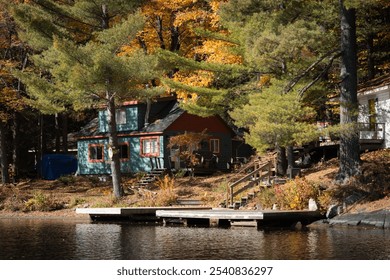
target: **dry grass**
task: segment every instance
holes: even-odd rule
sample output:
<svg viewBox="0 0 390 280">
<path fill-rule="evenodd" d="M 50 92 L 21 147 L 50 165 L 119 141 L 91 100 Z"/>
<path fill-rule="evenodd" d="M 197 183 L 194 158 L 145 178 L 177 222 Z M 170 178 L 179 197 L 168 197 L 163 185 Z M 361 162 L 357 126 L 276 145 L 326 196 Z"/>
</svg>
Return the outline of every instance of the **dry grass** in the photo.
<svg viewBox="0 0 390 280">
<path fill-rule="evenodd" d="M 164 206 L 174 204 L 177 198 L 186 199 L 195 199 L 203 201 L 204 205 L 216 207 L 226 199 L 226 192 L 229 181 L 234 180 L 236 174 L 231 174 L 217 174 L 213 176 L 192 178 L 188 177 L 176 178 L 165 177 L 158 181 L 154 188 L 142 189 L 132 187 L 137 178 L 124 178 L 123 183 L 126 195 L 120 199 L 115 199 L 112 194 L 111 182 L 98 181 L 96 177 L 80 177 L 63 178 L 54 181 L 34 180 L 22 181 L 16 184 L 0 185 L 0 211 L 10 213 L 71 213 L 74 208 L 85 207 L 119 207 L 142 206 Z M 332 203 L 339 201 L 355 193 L 363 194 L 364 198 L 353 207 L 353 211 L 368 211 L 380 209 L 390 209 L 390 150 L 367 153 L 362 155 L 362 174 L 351 181 L 348 185 L 340 186 L 333 181 L 338 169 L 336 159 L 315 166 L 302 172 L 306 181 L 317 185 L 330 195 L 324 203 Z"/>
</svg>

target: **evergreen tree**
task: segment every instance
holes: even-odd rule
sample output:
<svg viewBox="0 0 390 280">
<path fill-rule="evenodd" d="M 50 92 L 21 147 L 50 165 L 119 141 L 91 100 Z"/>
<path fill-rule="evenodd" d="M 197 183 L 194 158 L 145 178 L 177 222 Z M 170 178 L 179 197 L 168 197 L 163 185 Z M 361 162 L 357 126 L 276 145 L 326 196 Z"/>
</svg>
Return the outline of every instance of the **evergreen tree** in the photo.
<svg viewBox="0 0 390 280">
<path fill-rule="evenodd" d="M 334 21 L 336 14 L 335 10 L 336 6 L 322 1 L 259 1 L 253 0 L 241 1 L 231 0 L 224 5 L 221 12 L 224 25 L 232 32 L 232 36 L 240 43 L 244 64 L 258 75 L 246 82 L 245 86 L 241 87 L 242 91 L 249 88 L 256 93 L 248 95 L 249 104 L 235 109 L 232 114 L 238 123 L 245 124 L 248 115 L 260 116 L 255 118 L 261 125 L 261 134 L 258 126 L 255 122 L 244 125 L 250 130 L 246 138 L 259 150 L 269 147 L 276 147 L 278 151 L 278 166 L 287 166 L 284 162 L 287 158 L 284 151 L 290 152 L 288 165 L 292 168 L 294 164 L 291 152 L 291 145 L 303 142 L 296 137 L 300 134 L 305 136 L 306 141 L 315 140 L 316 135 L 313 130 L 313 125 L 307 125 L 308 121 L 315 122 L 315 116 L 304 111 L 306 106 L 311 105 L 305 100 L 315 100 L 325 92 L 327 86 L 325 78 L 329 73 L 335 59 L 339 54 L 336 38 L 323 36 L 326 31 L 333 32 L 336 28 Z M 283 126 L 276 119 L 272 120 L 268 114 L 281 116 L 287 114 L 298 123 L 296 131 L 294 121 L 285 120 L 285 126 L 276 135 L 273 121 L 277 127 Z M 291 94 L 296 100 L 288 106 L 282 106 L 281 100 L 285 98 L 291 102 Z M 279 168 L 279 174 L 285 174 L 284 168 Z M 326 16 L 322 16 L 324 8 L 327 12 Z M 301 110 L 302 115 L 298 116 L 297 109 Z M 265 138 L 255 140 L 260 135 Z M 273 108 L 269 113 L 267 107 Z M 257 136 L 250 136 L 253 132 Z M 286 110 L 291 110 L 288 114 Z"/>
<path fill-rule="evenodd" d="M 136 5 L 140 1 L 115 1 L 103 0 L 93 1 L 85 0 L 75 1 L 74 5 L 60 5 L 48 0 L 36 0 L 34 5 L 15 6 L 15 15 L 18 19 L 19 24 L 25 28 L 25 36 L 36 49 L 40 47 L 42 51 L 33 58 L 34 64 L 44 71 L 45 75 L 26 75 L 22 73 L 17 74 L 26 83 L 28 92 L 34 99 L 34 105 L 42 111 L 48 113 L 60 112 L 71 106 L 77 110 L 101 104 L 106 107 L 109 126 L 108 140 L 114 196 L 118 197 L 122 196 L 121 180 L 116 118 L 116 109 L 120 102 L 127 99 L 140 99 L 161 93 L 158 88 L 148 89 L 148 82 L 157 76 L 153 71 L 156 60 L 151 56 L 140 51 L 131 53 L 122 53 L 122 46 L 134 38 L 143 25 L 143 17 L 135 11 Z M 31 20 L 24 22 L 22 16 L 28 13 Z M 46 29 L 41 29 L 43 22 L 50 26 Z M 42 11 L 48 15 L 41 18 Z"/>
<path fill-rule="evenodd" d="M 340 122 L 343 133 L 340 138 L 340 167 L 338 176 L 340 181 L 343 181 L 354 175 L 358 174 L 360 166 L 360 156 L 359 135 L 357 129 L 358 108 L 357 93 L 357 61 L 356 16 L 356 9 L 352 7 L 347 8 L 343 0 L 339 0 L 340 7 L 341 29 L 341 49 L 342 53 L 341 60 L 341 69 L 340 76 L 341 80 L 340 87 Z"/>
<path fill-rule="evenodd" d="M 12 177 L 18 176 L 19 162 L 18 143 L 19 133 L 18 129 L 19 123 L 19 115 L 24 111 L 26 107 L 22 97 L 22 83 L 12 75 L 10 68 L 15 67 L 22 69 L 26 68 L 28 51 L 24 45 L 20 43 L 13 20 L 6 8 L 6 4 L 0 1 L 0 151 L 2 183 L 9 183 L 10 179 L 8 170 L 11 165 L 13 171 Z"/>
</svg>

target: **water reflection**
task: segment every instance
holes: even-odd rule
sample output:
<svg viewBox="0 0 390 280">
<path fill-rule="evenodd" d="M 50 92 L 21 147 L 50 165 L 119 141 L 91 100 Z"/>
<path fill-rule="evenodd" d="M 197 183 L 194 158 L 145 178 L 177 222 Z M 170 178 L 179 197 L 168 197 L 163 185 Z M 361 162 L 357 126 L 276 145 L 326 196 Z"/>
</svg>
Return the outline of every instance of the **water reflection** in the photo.
<svg viewBox="0 0 390 280">
<path fill-rule="evenodd" d="M 85 223 L 57 221 L 0 219 L 0 259 L 88 259 L 92 260 L 103 259 L 284 259 L 390 259 L 390 231 L 377 229 L 333 228 L 302 230 L 280 230 L 264 231 L 253 228 L 234 228 L 228 229 L 149 226 L 130 225 L 125 223 L 119 224 Z"/>
<path fill-rule="evenodd" d="M 77 224 L 75 228 L 75 240 L 76 246 L 75 255 L 75 259 L 118 259 L 122 256 L 121 247 L 121 234 L 122 232 L 121 225 L 111 224 Z"/>
</svg>

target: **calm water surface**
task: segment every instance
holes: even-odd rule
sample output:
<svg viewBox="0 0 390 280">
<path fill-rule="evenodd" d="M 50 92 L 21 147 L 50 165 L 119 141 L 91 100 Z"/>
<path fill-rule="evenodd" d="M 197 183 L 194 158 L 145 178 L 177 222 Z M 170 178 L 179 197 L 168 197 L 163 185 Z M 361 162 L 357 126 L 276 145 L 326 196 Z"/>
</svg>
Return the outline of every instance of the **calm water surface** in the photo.
<svg viewBox="0 0 390 280">
<path fill-rule="evenodd" d="M 146 260 L 179 259 L 270 259 L 284 260 L 295 259 L 324 259 L 328 260 L 343 259 L 354 260 L 358 259 L 365 260 L 390 259 L 390 231 L 378 229 L 342 228 L 330 228 L 299 230 L 258 230 L 254 228 L 203 228 L 171 227 L 105 223 L 76 222 L 48 220 L 30 220 L 0 219 L 0 259 L 5 260 L 18 259 L 37 260 L 50 259 L 56 260 L 77 259 L 97 260 L 102 259 L 142 259 Z"/>
</svg>

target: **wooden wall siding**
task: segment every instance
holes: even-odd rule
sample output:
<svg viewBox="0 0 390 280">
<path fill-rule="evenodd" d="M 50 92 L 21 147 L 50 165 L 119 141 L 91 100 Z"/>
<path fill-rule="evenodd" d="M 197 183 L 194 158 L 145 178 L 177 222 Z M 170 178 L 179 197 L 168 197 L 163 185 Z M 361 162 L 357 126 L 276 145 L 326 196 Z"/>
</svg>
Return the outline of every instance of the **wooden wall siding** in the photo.
<svg viewBox="0 0 390 280">
<path fill-rule="evenodd" d="M 93 174 L 110 174 L 111 172 L 110 165 L 108 159 L 107 145 L 108 141 L 105 137 L 104 139 L 87 139 L 78 141 L 78 162 L 79 168 L 78 172 L 82 175 Z M 128 144 L 129 148 L 129 160 L 121 160 L 121 173 L 133 173 L 149 171 L 151 170 L 150 158 L 141 156 L 140 143 L 140 137 L 127 137 L 119 137 L 119 143 L 124 143 Z M 101 144 L 105 146 L 104 153 L 104 162 L 90 162 L 88 159 L 88 150 L 89 144 Z M 160 156 L 163 157 L 163 151 L 164 153 L 163 144 L 163 137 L 159 135 L 160 145 Z"/>
<path fill-rule="evenodd" d="M 101 162 L 90 162 L 88 158 L 89 152 L 89 145 L 94 144 L 107 146 L 107 139 L 93 139 L 91 140 L 86 140 L 78 141 L 78 173 L 83 175 L 88 174 L 110 174 L 110 167 L 107 161 L 108 156 L 107 149 L 104 149 L 104 160 Z"/>
<path fill-rule="evenodd" d="M 209 133 L 212 132 L 224 133 L 232 136 L 233 132 L 225 123 L 220 117 L 215 116 L 203 118 L 203 117 L 192 115 L 186 112 L 184 112 L 176 121 L 167 128 L 168 131 L 183 131 L 202 132 L 206 128 Z"/>
<path fill-rule="evenodd" d="M 135 131 L 139 129 L 140 128 L 138 107 L 134 106 L 128 106 L 130 107 L 125 107 L 126 113 L 126 124 L 121 124 L 117 125 L 118 132 L 119 131 Z M 105 110 L 101 110 L 103 111 L 99 111 L 99 132 L 104 133 L 108 132 L 107 111 Z"/>
<path fill-rule="evenodd" d="M 227 168 L 227 164 L 231 161 L 232 155 L 233 157 L 232 150 L 233 150 L 231 136 L 225 133 L 208 132 L 211 138 L 220 140 L 220 152 L 218 155 L 219 159 L 217 168 L 221 170 L 226 170 Z M 169 142 L 169 137 L 184 133 L 182 132 L 184 131 L 170 131 L 166 133 L 165 142 L 166 142 L 165 146 L 167 146 Z M 170 149 L 166 148 L 165 147 L 165 152 L 166 156 L 165 161 L 165 166 L 169 166 L 169 160 L 168 156 L 170 155 Z M 186 131 L 190 131 L 189 129 Z"/>
<path fill-rule="evenodd" d="M 131 172 L 135 173 L 140 172 L 146 172 L 151 170 L 151 167 L 150 158 L 141 156 L 141 148 L 140 139 L 143 137 L 132 137 L 130 138 L 123 138 L 123 140 L 128 140 L 130 144 L 130 164 Z M 159 139 L 160 155 L 158 156 L 163 157 L 164 155 L 164 144 L 163 140 L 164 140 L 163 136 L 158 136 Z"/>
<path fill-rule="evenodd" d="M 368 111 L 369 113 L 368 104 L 370 99 L 376 99 L 376 114 L 377 112 L 376 121 L 378 123 L 385 123 L 385 137 L 384 148 L 390 148 L 390 87 L 384 87 L 383 90 L 374 91 L 376 90 L 371 91 L 367 94 L 363 93 L 359 94 L 358 98 L 359 102 L 359 122 L 369 123 L 369 116 Z"/>
</svg>

